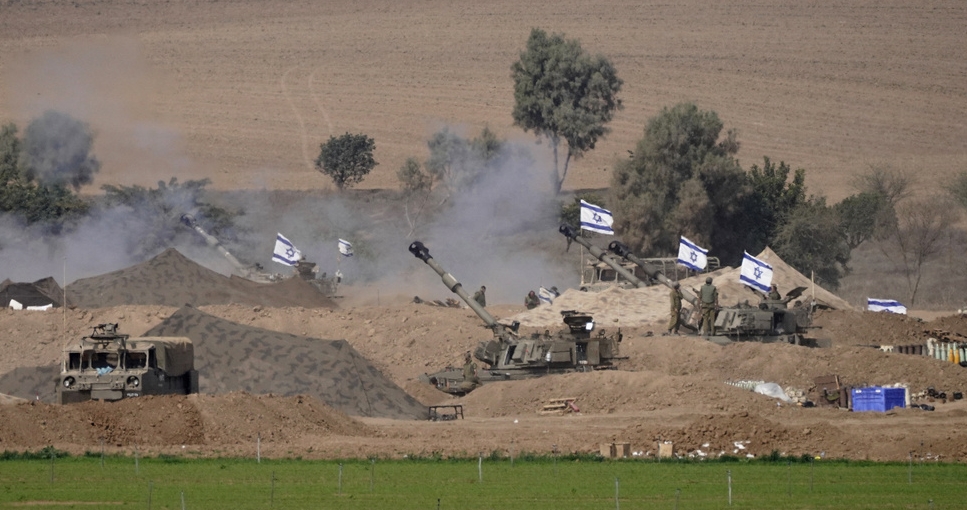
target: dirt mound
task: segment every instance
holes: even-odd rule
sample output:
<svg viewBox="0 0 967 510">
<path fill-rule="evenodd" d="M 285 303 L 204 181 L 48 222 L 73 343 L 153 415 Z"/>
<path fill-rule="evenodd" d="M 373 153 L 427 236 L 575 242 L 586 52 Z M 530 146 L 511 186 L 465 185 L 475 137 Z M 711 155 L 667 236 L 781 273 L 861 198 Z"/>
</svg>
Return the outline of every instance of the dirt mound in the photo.
<svg viewBox="0 0 967 510">
<path fill-rule="evenodd" d="M 252 442 L 258 434 L 264 441 L 285 441 L 293 437 L 334 435 L 351 436 L 373 435 L 373 430 L 308 396 L 277 397 L 232 393 L 226 395 L 150 396 L 107 403 L 94 401 L 64 406 L 30 402 L 0 407 L 0 419 L 5 424 L 0 433 L 0 449 L 37 448 L 49 445 L 68 444 L 94 446 L 101 442 L 110 447 L 160 447 L 182 445 L 229 445 Z"/>
<path fill-rule="evenodd" d="M 857 311 L 831 311 L 819 311 L 814 317 L 814 324 L 822 329 L 817 332 L 817 336 L 834 339 L 838 345 L 901 345 L 924 344 L 930 337 L 942 340 L 947 336 L 956 341 L 967 339 L 967 317 L 960 315 L 944 316 L 929 322 L 910 316 L 883 312 Z"/>
<path fill-rule="evenodd" d="M 297 278 L 291 278 L 278 283 L 261 284 L 237 277 L 227 277 L 206 268 L 190 260 L 173 248 L 169 248 L 155 257 L 143 263 L 102 275 L 78 280 L 68 285 L 67 292 L 69 300 L 78 306 L 86 308 L 99 308 L 123 305 L 160 305 L 178 307 L 188 304 L 196 306 L 233 303 L 268 306 L 300 306 L 308 308 L 331 308 L 336 306 L 333 301 L 319 292 L 309 283 Z"/>
<path fill-rule="evenodd" d="M 199 373 L 200 392 L 205 393 L 220 393 L 243 391 L 259 394 L 271 393 L 285 395 L 308 394 L 350 415 L 404 419 L 422 419 L 426 417 L 425 407 L 388 379 L 371 363 L 344 340 L 323 340 L 270 331 L 221 319 L 186 306 L 147 332 L 144 336 L 180 336 L 192 338 L 195 351 L 195 366 Z"/>
<path fill-rule="evenodd" d="M 672 441 L 674 450 L 679 456 L 702 457 L 728 455 L 743 457 L 767 455 L 774 451 L 787 455 L 816 455 L 829 446 L 842 443 L 843 432 L 820 422 L 805 426 L 789 426 L 784 423 L 790 421 L 780 416 L 770 416 L 769 418 L 743 411 L 738 413 L 700 415 L 687 423 L 671 425 L 655 423 L 641 423 L 625 429 L 619 437 L 645 449 L 644 454 L 655 455 L 659 442 Z M 801 413 L 801 409 L 789 410 L 788 414 Z M 818 410 L 817 415 L 826 413 Z"/>
</svg>

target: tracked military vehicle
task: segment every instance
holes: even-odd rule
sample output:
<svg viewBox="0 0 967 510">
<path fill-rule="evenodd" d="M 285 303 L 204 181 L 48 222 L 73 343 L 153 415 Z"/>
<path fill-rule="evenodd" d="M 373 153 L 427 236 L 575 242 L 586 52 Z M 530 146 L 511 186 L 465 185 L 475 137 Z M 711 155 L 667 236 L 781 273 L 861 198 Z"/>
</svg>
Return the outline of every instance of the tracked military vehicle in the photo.
<svg viewBox="0 0 967 510">
<path fill-rule="evenodd" d="M 181 223 L 198 233 L 208 245 L 217 251 L 234 267 L 236 273 L 246 279 L 260 283 L 270 283 L 279 282 L 288 278 L 280 273 L 268 273 L 261 264 L 244 265 L 214 237 L 203 228 L 191 214 L 183 214 L 180 218 Z M 320 276 L 318 272 L 317 264 L 302 260 L 297 262 L 295 268 L 297 276 L 314 286 L 318 291 L 327 296 L 332 297 L 336 296 L 338 284 L 341 283 L 341 275 L 337 272 L 336 276 L 328 277 L 325 272 Z"/>
<path fill-rule="evenodd" d="M 111 401 L 147 395 L 183 394 L 198 393 L 198 373 L 194 368 L 193 345 L 190 339 L 179 337 L 144 337 L 134 338 L 118 333 L 118 323 L 96 325 L 92 333 L 78 341 L 71 341 L 64 349 L 61 372 L 57 386 L 57 401 L 62 404 L 93 400 Z"/>
<path fill-rule="evenodd" d="M 798 287 L 779 300 L 770 300 L 750 289 L 757 299 L 757 304 L 740 303 L 730 307 L 719 307 L 716 314 L 714 334 L 703 337 L 710 341 L 722 345 L 740 341 L 753 341 L 766 343 L 779 342 L 816 347 L 823 346 L 816 340 L 807 336 L 811 326 L 811 304 L 798 302 L 791 308 L 787 304 L 801 295 L 806 287 Z M 568 225 L 560 225 L 559 232 L 571 242 L 576 242 L 587 248 L 591 254 L 615 268 L 627 271 L 617 260 L 622 259 L 632 262 L 643 270 L 648 278 L 671 288 L 675 284 L 662 274 L 660 270 L 635 256 L 626 245 L 618 241 L 611 241 L 607 252 L 595 246 Z M 682 308 L 681 324 L 690 331 L 697 332 L 700 315 L 700 304 L 695 294 L 682 287 L 683 297 L 693 308 Z M 639 287 L 647 286 L 646 281 L 629 276 L 624 277 Z"/>
<path fill-rule="evenodd" d="M 439 274 L 447 288 L 460 297 L 482 320 L 487 328 L 493 331 L 493 339 L 480 343 L 472 352 L 474 358 L 487 365 L 468 380 L 462 368 L 448 367 L 441 371 L 424 375 L 422 379 L 442 391 L 456 395 L 463 395 L 471 391 L 479 385 L 491 382 L 532 378 L 554 373 L 579 372 L 613 368 L 619 356 L 619 349 L 622 336 L 620 330 L 610 336 L 603 330 L 597 330 L 592 316 L 576 311 L 563 311 L 562 316 L 566 328 L 556 333 L 547 331 L 526 336 L 519 335 L 519 323 L 515 322 L 509 325 L 499 323 L 487 310 L 472 299 L 459 282 L 433 259 L 424 244 L 416 240 L 409 247 L 409 251 Z"/>
</svg>

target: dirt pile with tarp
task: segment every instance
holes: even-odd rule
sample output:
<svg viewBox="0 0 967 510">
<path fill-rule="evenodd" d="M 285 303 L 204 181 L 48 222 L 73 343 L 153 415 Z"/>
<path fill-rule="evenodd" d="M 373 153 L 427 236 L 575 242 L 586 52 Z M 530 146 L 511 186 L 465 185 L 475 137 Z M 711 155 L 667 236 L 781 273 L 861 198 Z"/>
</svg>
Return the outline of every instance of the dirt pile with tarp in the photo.
<svg viewBox="0 0 967 510">
<path fill-rule="evenodd" d="M 147 332 L 144 336 L 171 336 L 191 338 L 195 351 L 195 367 L 199 374 L 200 392 L 217 394 L 238 391 L 260 394 L 270 393 L 284 395 L 308 394 L 348 415 L 402 419 L 422 419 L 426 417 L 426 408 L 385 376 L 345 340 L 324 340 L 271 331 L 236 323 L 207 314 L 189 306 L 185 306 Z"/>
<path fill-rule="evenodd" d="M 65 305 L 64 291 L 51 276 L 30 283 L 22 282 L 14 282 L 8 279 L 0 283 L 0 306 L 16 308 L 39 307 L 52 307 L 57 308 Z M 69 299 L 66 305 L 71 306 Z"/>
<path fill-rule="evenodd" d="M 565 291 L 550 304 L 544 304 L 534 309 L 509 317 L 508 321 L 516 320 L 526 327 L 549 328 L 562 326 L 561 312 L 565 310 L 578 310 L 592 315 L 601 327 L 644 327 L 667 321 L 669 316 L 669 288 L 663 285 L 657 284 L 643 288 L 624 289 L 616 286 L 597 292 L 583 292 L 573 289 Z M 807 287 L 800 299 L 805 301 L 814 299 L 823 308 L 843 310 L 855 309 L 848 302 L 818 285 L 813 285 L 809 279 L 787 264 L 767 246 L 757 257 L 773 266 L 773 281 L 783 294 L 797 287 Z M 710 273 L 698 275 L 680 280 L 682 288 L 697 291 L 704 283 L 706 277 L 712 277 L 714 285 L 718 288 L 720 305 L 731 306 L 741 302 L 757 303 L 763 295 L 740 282 L 740 268 L 725 267 Z"/>
<path fill-rule="evenodd" d="M 100 308 L 124 305 L 160 305 L 178 307 L 188 304 L 199 306 L 235 303 L 278 307 L 295 306 L 310 308 L 334 308 L 336 304 L 307 282 L 298 278 L 289 278 L 276 283 L 258 283 L 235 276 L 228 277 L 204 267 L 189 259 L 172 247 L 148 261 L 123 269 L 102 275 L 78 280 L 67 286 L 68 299 L 77 306 L 87 308 Z"/>
</svg>

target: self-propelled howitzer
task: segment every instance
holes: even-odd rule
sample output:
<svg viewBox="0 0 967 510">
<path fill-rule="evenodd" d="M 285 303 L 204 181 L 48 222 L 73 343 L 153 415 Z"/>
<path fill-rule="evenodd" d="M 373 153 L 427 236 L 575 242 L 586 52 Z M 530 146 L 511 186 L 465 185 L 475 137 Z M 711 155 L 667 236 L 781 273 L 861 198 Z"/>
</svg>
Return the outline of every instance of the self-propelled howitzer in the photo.
<svg viewBox="0 0 967 510">
<path fill-rule="evenodd" d="M 714 322 L 714 334 L 705 336 L 711 342 L 723 345 L 738 341 L 751 341 L 767 343 L 782 342 L 810 346 L 820 346 L 819 342 L 806 336 L 812 323 L 809 304 L 787 308 L 787 303 L 801 294 L 806 288 L 800 287 L 789 292 L 786 297 L 780 300 L 767 300 L 760 294 L 753 291 L 760 300 L 757 304 L 740 303 L 729 307 L 717 307 Z M 641 267 L 650 278 L 671 288 L 675 285 L 656 268 L 635 256 L 628 247 L 619 241 L 612 241 L 609 245 L 609 251 Z M 698 315 L 700 304 L 696 296 L 683 286 L 681 290 L 683 298 L 693 306 L 692 310 L 682 309 L 681 323 L 687 330 L 698 331 L 698 320 L 692 317 Z"/>
<path fill-rule="evenodd" d="M 443 283 L 473 310 L 493 332 L 493 339 L 479 343 L 473 353 L 473 357 L 488 365 L 474 374 L 472 367 L 448 367 L 438 372 L 424 375 L 422 379 L 442 391 L 456 395 L 464 395 L 483 383 L 531 378 L 550 374 L 613 368 L 613 362 L 619 357 L 619 346 L 622 336 L 620 330 L 615 334 L 608 336 L 604 330 L 595 330 L 594 320 L 590 315 L 571 310 L 561 312 L 566 329 L 552 334 L 549 330 L 523 337 L 518 334 L 519 323 L 515 322 L 510 325 L 501 324 L 483 307 L 470 297 L 459 282 L 433 259 L 424 244 L 416 240 L 408 248 L 413 255 L 422 260 L 441 276 Z"/>
<path fill-rule="evenodd" d="M 573 241 L 587 248 L 590 254 L 614 269 L 616 273 L 630 282 L 636 287 L 643 288 L 647 286 L 647 283 L 643 281 L 626 268 L 620 264 L 609 254 L 600 248 L 592 244 L 582 236 L 572 227 L 566 224 L 561 224 L 558 231 L 567 238 L 569 243 Z"/>
</svg>

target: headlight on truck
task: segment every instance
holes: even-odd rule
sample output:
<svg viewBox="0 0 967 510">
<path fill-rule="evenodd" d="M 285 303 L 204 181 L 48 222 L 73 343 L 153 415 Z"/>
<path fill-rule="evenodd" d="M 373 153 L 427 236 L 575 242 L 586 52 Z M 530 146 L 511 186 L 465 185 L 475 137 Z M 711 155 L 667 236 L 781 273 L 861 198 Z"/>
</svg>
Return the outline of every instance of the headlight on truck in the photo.
<svg viewBox="0 0 967 510">
<path fill-rule="evenodd" d="M 135 376 L 129 376 L 126 381 L 128 386 L 133 387 L 139 387 L 140 383 L 139 377 Z"/>
<path fill-rule="evenodd" d="M 63 386 L 66 388 L 72 388 L 74 385 L 76 381 L 74 377 L 70 376 L 67 376 L 63 381 Z"/>
</svg>

